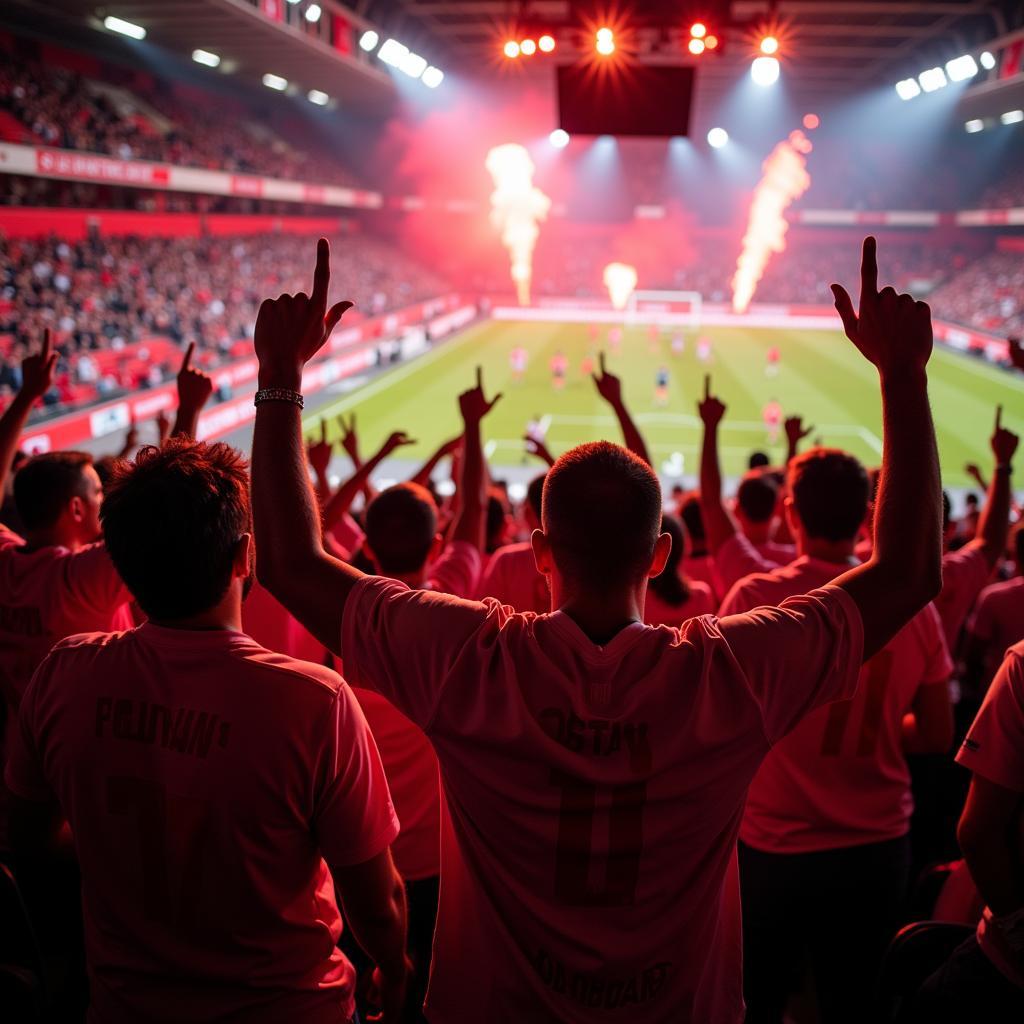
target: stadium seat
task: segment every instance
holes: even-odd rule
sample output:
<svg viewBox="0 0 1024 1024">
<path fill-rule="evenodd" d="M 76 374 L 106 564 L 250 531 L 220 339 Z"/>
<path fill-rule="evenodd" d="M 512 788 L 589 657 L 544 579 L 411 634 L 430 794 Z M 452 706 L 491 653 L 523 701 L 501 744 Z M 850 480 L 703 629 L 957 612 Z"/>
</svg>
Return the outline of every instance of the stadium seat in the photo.
<svg viewBox="0 0 1024 1024">
<path fill-rule="evenodd" d="M 956 947 L 973 934 L 974 929 L 968 925 L 938 921 L 920 921 L 904 926 L 892 940 L 883 963 L 880 985 L 880 1004 L 885 1010 L 884 1021 L 897 1021 L 907 1000 L 915 994 L 926 979 L 943 964 Z"/>
<path fill-rule="evenodd" d="M 941 917 L 935 914 L 935 906 L 944 887 L 958 862 L 943 862 L 929 865 L 922 870 L 912 887 L 907 909 L 907 921 L 917 921 Z"/>
</svg>

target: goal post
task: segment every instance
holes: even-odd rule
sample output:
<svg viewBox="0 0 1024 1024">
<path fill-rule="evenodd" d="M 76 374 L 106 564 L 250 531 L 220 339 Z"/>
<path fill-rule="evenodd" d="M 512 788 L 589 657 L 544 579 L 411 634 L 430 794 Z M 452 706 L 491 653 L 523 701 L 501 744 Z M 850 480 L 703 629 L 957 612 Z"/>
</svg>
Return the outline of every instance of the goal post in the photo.
<svg viewBox="0 0 1024 1024">
<path fill-rule="evenodd" d="M 701 293 L 690 291 L 660 290 L 635 290 L 631 295 L 625 310 L 625 322 L 629 325 L 643 325 L 654 324 L 662 328 L 687 327 L 695 328 L 701 325 L 703 299 Z"/>
</svg>

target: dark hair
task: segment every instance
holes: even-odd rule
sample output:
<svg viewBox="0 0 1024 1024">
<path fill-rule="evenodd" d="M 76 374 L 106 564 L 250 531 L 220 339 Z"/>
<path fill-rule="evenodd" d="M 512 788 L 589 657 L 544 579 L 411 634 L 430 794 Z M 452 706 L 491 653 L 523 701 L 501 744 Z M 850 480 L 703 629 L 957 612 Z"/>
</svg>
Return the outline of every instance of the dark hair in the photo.
<svg viewBox="0 0 1024 1024">
<path fill-rule="evenodd" d="M 100 479 L 102 486 L 106 488 L 114 476 L 119 459 L 117 455 L 105 455 L 96 460 L 93 465 Z"/>
<path fill-rule="evenodd" d="M 488 553 L 492 553 L 504 543 L 507 518 L 507 507 L 504 500 L 503 492 L 492 487 L 488 493 L 485 514 L 485 531 L 486 549 Z"/>
<path fill-rule="evenodd" d="M 565 575 L 589 588 L 604 591 L 643 579 L 650 564 L 662 514 L 661 484 L 649 465 L 627 450 L 607 442 L 593 442 L 576 447 L 560 457 L 547 475 L 543 493 L 543 528 L 548 537 L 556 564 Z"/>
<path fill-rule="evenodd" d="M 684 500 L 679 509 L 680 518 L 694 547 L 704 548 L 706 539 L 699 493 L 691 492 Z"/>
<path fill-rule="evenodd" d="M 815 447 L 794 458 L 789 467 L 789 485 L 796 510 L 803 525 L 810 537 L 834 542 L 851 540 L 855 538 L 864 521 L 867 509 L 869 486 L 867 474 L 863 466 L 854 456 L 840 450 Z"/>
<path fill-rule="evenodd" d="M 748 468 L 752 470 L 770 466 L 770 459 L 768 455 L 761 451 L 755 451 L 750 456 L 748 462 Z"/>
<path fill-rule="evenodd" d="M 966 505 L 971 506 L 977 506 L 979 503 L 979 499 L 978 495 L 972 492 L 968 492 L 965 496 L 965 501 Z"/>
<path fill-rule="evenodd" d="M 160 447 L 143 446 L 133 462 L 118 460 L 100 515 L 107 550 L 122 579 L 147 615 L 159 619 L 178 619 L 208 610 L 222 599 L 231 582 L 235 555 L 240 537 L 252 529 L 247 461 L 237 450 L 223 443 L 204 443 L 177 436 Z"/>
<path fill-rule="evenodd" d="M 776 509 L 778 491 L 774 482 L 767 473 L 752 471 L 745 475 L 740 484 L 737 493 L 737 502 L 745 517 L 752 523 L 764 523 L 770 521 Z"/>
<path fill-rule="evenodd" d="M 18 471 L 14 479 L 14 497 L 17 509 L 26 530 L 31 531 L 52 527 L 73 497 L 84 497 L 86 489 L 84 469 L 93 464 L 92 456 L 86 452 L 72 451 L 56 451 L 37 455 L 29 459 Z"/>
<path fill-rule="evenodd" d="M 673 516 L 663 515 L 661 523 L 661 532 L 670 534 L 672 538 L 672 547 L 664 569 L 661 574 L 649 580 L 649 588 L 670 607 L 677 607 L 686 603 L 692 593 L 688 580 L 680 574 L 679 565 L 685 553 L 685 530 L 681 522 Z"/>
<path fill-rule="evenodd" d="M 541 521 L 542 511 L 542 498 L 544 485 L 547 474 L 546 472 L 540 474 L 532 479 L 527 487 L 526 499 L 535 516 L 538 523 Z"/>
<path fill-rule="evenodd" d="M 403 575 L 421 571 L 428 557 L 437 531 L 437 507 L 431 495 L 423 486 L 407 481 L 388 488 L 377 495 L 366 510 L 366 539 L 381 572 L 387 575 Z"/>
</svg>

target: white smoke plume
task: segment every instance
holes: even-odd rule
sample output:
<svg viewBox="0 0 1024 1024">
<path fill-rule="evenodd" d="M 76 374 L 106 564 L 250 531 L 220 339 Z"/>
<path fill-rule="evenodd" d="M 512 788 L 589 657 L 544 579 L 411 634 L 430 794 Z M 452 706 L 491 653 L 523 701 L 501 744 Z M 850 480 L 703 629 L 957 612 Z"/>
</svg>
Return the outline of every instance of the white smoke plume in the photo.
<svg viewBox="0 0 1024 1024">
<path fill-rule="evenodd" d="M 492 176 L 495 188 L 491 196 L 491 222 L 500 232 L 502 242 L 509 251 L 512 278 L 517 290 L 518 300 L 522 306 L 529 304 L 533 252 L 539 233 L 538 223 L 546 218 L 551 205 L 551 199 L 533 184 L 534 164 L 526 148 L 517 144 L 505 144 L 491 149 L 486 157 L 486 168 Z"/>
<path fill-rule="evenodd" d="M 617 310 L 624 310 L 636 286 L 638 280 L 637 269 L 633 266 L 618 262 L 613 262 L 605 267 L 603 274 L 603 282 L 608 291 L 613 307 Z"/>
<path fill-rule="evenodd" d="M 746 231 L 732 284 L 733 290 L 732 309 L 739 314 L 747 310 L 772 253 L 782 253 L 786 247 L 785 237 L 788 227 L 785 212 L 792 202 L 806 191 L 812 181 L 806 167 L 806 154 L 812 150 L 812 144 L 802 132 L 798 130 L 777 145 L 762 166 L 763 175 L 754 192 Z"/>
</svg>

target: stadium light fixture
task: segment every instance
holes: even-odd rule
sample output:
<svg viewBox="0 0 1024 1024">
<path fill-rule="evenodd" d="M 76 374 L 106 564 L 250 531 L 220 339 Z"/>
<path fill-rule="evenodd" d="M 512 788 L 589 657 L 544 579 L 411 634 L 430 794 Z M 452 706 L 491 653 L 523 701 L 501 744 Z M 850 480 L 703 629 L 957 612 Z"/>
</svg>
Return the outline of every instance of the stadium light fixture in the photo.
<svg viewBox="0 0 1024 1024">
<path fill-rule="evenodd" d="M 920 95 L 922 90 L 917 81 L 911 77 L 900 81 L 896 83 L 895 89 L 898 95 L 901 100 L 908 101 Z"/>
<path fill-rule="evenodd" d="M 220 56 L 212 52 L 201 49 L 194 49 L 191 56 L 194 62 L 213 68 L 218 67 L 221 62 Z"/>
<path fill-rule="evenodd" d="M 945 68 L 950 81 L 954 82 L 967 81 L 978 73 L 978 65 L 972 55 L 967 54 L 947 62 Z"/>
<path fill-rule="evenodd" d="M 514 40 L 508 40 L 504 45 L 503 51 L 505 56 L 510 59 L 517 58 L 520 53 L 520 47 L 518 42 Z"/>
<path fill-rule="evenodd" d="M 423 73 L 421 80 L 426 87 L 433 89 L 437 88 L 444 81 L 444 73 L 439 68 L 429 65 Z"/>
<path fill-rule="evenodd" d="M 698 38 L 691 38 L 688 43 L 688 49 L 691 54 L 695 55 L 699 55 L 705 51 L 706 45 L 704 39 Z"/>
<path fill-rule="evenodd" d="M 136 40 L 140 41 L 146 38 L 146 28 L 114 16 L 105 16 L 103 23 L 104 27 L 113 32 L 127 36 Z"/>
<path fill-rule="evenodd" d="M 729 136 L 726 130 L 720 127 L 713 127 L 707 134 L 707 141 L 709 145 L 716 149 L 723 148 L 729 142 Z"/>
<path fill-rule="evenodd" d="M 563 129 L 559 128 L 552 131 L 549 136 L 549 141 L 552 146 L 557 149 L 561 149 L 566 147 L 570 140 L 570 135 Z"/>
<path fill-rule="evenodd" d="M 276 91 L 284 91 L 288 85 L 287 79 L 272 73 L 267 73 L 262 76 L 262 81 L 265 86 Z"/>
<path fill-rule="evenodd" d="M 985 51 L 980 54 L 979 61 L 982 67 L 986 70 L 992 70 L 996 65 L 996 60 L 993 54 L 989 51 Z"/>
<path fill-rule="evenodd" d="M 523 55 L 527 56 L 531 56 L 537 52 L 537 43 L 532 39 L 528 38 L 523 40 L 520 45 L 520 50 Z"/>
<path fill-rule="evenodd" d="M 765 55 L 773 55 L 777 53 L 779 49 L 779 40 L 774 36 L 769 35 L 763 38 L 759 45 L 760 52 Z"/>
<path fill-rule="evenodd" d="M 775 57 L 769 56 L 762 56 L 753 60 L 750 70 L 752 80 L 761 87 L 769 87 L 778 80 L 780 73 L 779 61 Z"/>
<path fill-rule="evenodd" d="M 392 38 L 388 38 L 381 46 L 377 55 L 380 60 L 389 65 L 398 68 L 409 52 L 409 48 Z"/>
<path fill-rule="evenodd" d="M 1019 123 L 1024 121 L 1024 110 L 1018 109 L 1007 111 L 1000 115 L 1000 120 L 1003 125 L 1009 125 Z"/>
<path fill-rule="evenodd" d="M 697 39 L 704 39 L 707 34 L 707 28 L 702 22 L 696 22 L 691 26 L 690 33 L 691 37 Z"/>
<path fill-rule="evenodd" d="M 984 122 L 980 119 L 972 119 L 967 121 L 966 121 L 964 126 L 967 133 L 977 133 L 982 131 L 984 127 Z"/>
<path fill-rule="evenodd" d="M 719 42 L 718 37 L 712 34 L 709 34 L 703 39 L 707 50 L 713 50 L 717 48 Z"/>
<path fill-rule="evenodd" d="M 820 119 L 818 115 L 814 113 L 808 113 L 803 118 L 802 122 L 805 129 L 810 130 L 816 129 L 820 124 Z"/>
<path fill-rule="evenodd" d="M 415 52 L 409 51 L 402 59 L 398 66 L 401 71 L 413 79 L 419 79 L 427 68 L 428 64 L 427 60 L 423 57 Z"/>
<path fill-rule="evenodd" d="M 603 27 L 597 30 L 596 37 L 595 48 L 600 55 L 607 56 L 615 52 L 614 32 L 609 28 Z"/>
<path fill-rule="evenodd" d="M 316 105 L 325 106 L 329 103 L 330 99 L 329 95 L 322 91 L 316 89 L 312 89 L 307 92 L 307 97 L 310 102 Z"/>
<path fill-rule="evenodd" d="M 926 93 L 930 93 L 946 86 L 948 83 L 945 73 L 941 67 L 935 67 L 922 72 L 918 76 L 918 81 L 922 90 Z"/>
<path fill-rule="evenodd" d="M 371 52 L 377 47 L 380 38 L 378 33 L 371 29 L 363 32 L 359 41 L 360 48 L 367 52 Z"/>
<path fill-rule="evenodd" d="M 556 47 L 556 42 L 553 36 L 549 34 L 543 34 L 538 40 L 538 46 L 541 51 L 545 53 L 550 53 L 554 51 Z"/>
<path fill-rule="evenodd" d="M 322 9 L 318 3 L 309 4 L 304 14 L 305 20 L 310 23 L 315 23 L 319 21 L 322 15 Z"/>
</svg>

